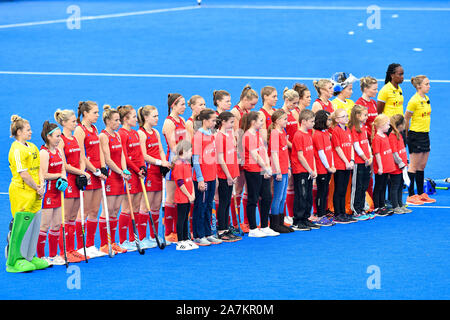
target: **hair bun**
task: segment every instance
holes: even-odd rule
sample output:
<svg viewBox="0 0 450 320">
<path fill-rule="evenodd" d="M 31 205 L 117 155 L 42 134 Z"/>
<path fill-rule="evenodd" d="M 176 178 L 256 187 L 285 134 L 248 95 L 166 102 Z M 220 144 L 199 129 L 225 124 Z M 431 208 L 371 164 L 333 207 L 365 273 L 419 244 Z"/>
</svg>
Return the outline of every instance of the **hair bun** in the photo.
<svg viewBox="0 0 450 320">
<path fill-rule="evenodd" d="M 22 119 L 20 116 L 16 115 L 12 115 L 11 118 L 11 122 L 13 122 L 18 121 Z"/>
</svg>

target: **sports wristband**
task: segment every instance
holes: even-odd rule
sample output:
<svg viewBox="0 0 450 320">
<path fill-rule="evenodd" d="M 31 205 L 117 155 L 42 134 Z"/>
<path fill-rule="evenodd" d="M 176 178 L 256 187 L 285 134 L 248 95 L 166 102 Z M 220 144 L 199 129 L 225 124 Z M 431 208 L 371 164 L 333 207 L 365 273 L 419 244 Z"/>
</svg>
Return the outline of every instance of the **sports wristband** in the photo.
<svg viewBox="0 0 450 320">
<path fill-rule="evenodd" d="M 157 166 L 161 166 L 162 162 L 160 159 L 157 159 L 155 163 Z"/>
<path fill-rule="evenodd" d="M 99 177 L 101 174 L 101 170 L 100 169 L 96 169 L 96 170 L 97 171 L 93 172 L 94 176 Z"/>
</svg>

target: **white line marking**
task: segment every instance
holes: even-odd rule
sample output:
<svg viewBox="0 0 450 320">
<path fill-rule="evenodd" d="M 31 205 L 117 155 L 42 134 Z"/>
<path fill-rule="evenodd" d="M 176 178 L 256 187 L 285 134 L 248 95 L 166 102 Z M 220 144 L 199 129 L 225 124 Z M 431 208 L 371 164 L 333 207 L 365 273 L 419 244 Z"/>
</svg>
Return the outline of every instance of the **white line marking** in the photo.
<svg viewBox="0 0 450 320">
<path fill-rule="evenodd" d="M 167 12 L 182 11 L 187 10 L 198 9 L 198 6 L 184 6 L 186 7 L 181 7 L 158 9 L 132 12 L 112 14 L 108 14 L 95 16 L 83 16 L 78 19 L 74 19 L 74 21 L 95 20 L 101 19 L 116 18 L 130 16 L 142 15 L 158 13 Z M 60 23 L 67 23 L 67 18 L 64 19 L 51 20 L 34 22 L 20 23 L 14 24 L 0 25 L 0 29 L 31 26 L 40 25 Z"/>
<path fill-rule="evenodd" d="M 227 75 L 194 75 L 172 74 L 133 74 L 111 73 L 83 73 L 61 72 L 40 72 L 18 71 L 0 71 L 0 75 L 22 75 L 65 76 L 86 76 L 109 77 L 132 77 L 155 78 L 181 78 L 204 79 L 239 79 L 262 80 L 300 80 L 309 81 L 325 78 L 323 79 L 328 79 L 328 77 L 305 77 L 299 76 L 297 77 L 293 76 L 289 77 L 271 76 L 249 76 L 245 75 L 241 76 Z M 450 80 L 429 80 L 433 83 L 450 83 Z M 377 81 L 384 82 L 385 79 L 377 79 Z"/>
<path fill-rule="evenodd" d="M 354 6 L 292 6 L 258 5 L 204 5 L 203 8 L 228 9 L 251 9 L 274 10 L 362 10 L 366 11 L 368 6 L 360 6 L 362 7 Z M 380 7 L 381 10 L 390 11 L 450 11 L 449 7 L 410 7 Z"/>
</svg>

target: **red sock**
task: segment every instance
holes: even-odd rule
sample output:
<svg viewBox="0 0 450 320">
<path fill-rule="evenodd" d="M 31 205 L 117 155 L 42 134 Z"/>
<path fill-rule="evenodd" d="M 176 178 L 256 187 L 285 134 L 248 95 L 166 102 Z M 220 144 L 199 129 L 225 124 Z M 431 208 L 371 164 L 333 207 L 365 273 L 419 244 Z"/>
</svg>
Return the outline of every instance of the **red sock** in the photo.
<svg viewBox="0 0 450 320">
<path fill-rule="evenodd" d="M 173 233 L 177 234 L 177 226 L 176 228 L 178 217 L 178 213 L 176 204 L 175 204 L 173 213 L 172 217 L 173 215 Z"/>
<path fill-rule="evenodd" d="M 127 240 L 127 234 L 128 228 L 131 218 L 129 213 L 125 213 L 123 211 L 120 215 L 118 223 L 119 227 L 119 239 L 120 243 L 122 243 Z"/>
<path fill-rule="evenodd" d="M 83 239 L 82 224 L 81 220 L 76 220 L 75 227 L 77 243 L 77 250 L 83 248 Z"/>
<path fill-rule="evenodd" d="M 106 219 L 102 217 L 100 217 L 99 220 L 99 227 L 100 241 L 101 241 L 100 245 L 101 247 L 105 245 L 107 245 L 108 241 L 107 236 L 107 228 Z"/>
<path fill-rule="evenodd" d="M 58 242 L 60 252 L 63 252 L 64 249 L 63 231 L 63 228 L 61 224 L 59 231 L 59 235 Z M 65 225 L 65 232 L 66 234 L 64 236 L 68 235 L 67 234 L 68 232 L 67 228 L 67 225 Z M 68 252 L 67 247 L 67 241 L 66 243 L 66 249 Z M 67 240 L 67 236 L 66 239 Z"/>
<path fill-rule="evenodd" d="M 294 190 L 287 190 L 286 205 L 289 217 L 293 217 L 293 207 L 294 199 L 295 195 Z"/>
<path fill-rule="evenodd" d="M 149 213 L 147 212 L 140 212 L 139 215 L 139 222 L 137 226 L 138 231 L 139 235 L 139 239 L 142 240 L 146 237 L 147 223 L 149 219 Z"/>
<path fill-rule="evenodd" d="M 44 257 L 45 255 L 45 247 L 47 235 L 47 233 L 40 230 L 38 240 L 36 253 L 38 258 Z"/>
<path fill-rule="evenodd" d="M 97 219 L 88 219 L 86 223 L 86 246 L 87 248 L 95 245 L 95 235 L 97 227 L 97 223 L 98 223 Z"/>
<path fill-rule="evenodd" d="M 245 224 L 249 224 L 247 216 L 247 193 L 244 193 L 242 199 L 244 214 L 244 222 Z"/>
<path fill-rule="evenodd" d="M 171 234 L 173 231 L 173 221 L 174 211 L 176 211 L 176 209 L 175 204 L 171 204 L 167 203 L 165 205 L 165 214 L 164 218 L 165 234 L 166 236 Z"/>
<path fill-rule="evenodd" d="M 59 231 L 60 230 L 50 230 L 48 235 L 49 249 L 49 257 L 53 257 L 56 256 L 58 247 Z M 62 250 L 61 253 L 63 252 Z"/>
<path fill-rule="evenodd" d="M 110 218 L 110 223 L 111 239 L 112 243 L 115 243 L 116 240 L 115 239 L 116 231 L 118 222 L 117 218 Z"/>
<path fill-rule="evenodd" d="M 155 238 L 155 231 L 157 235 L 158 234 L 159 216 L 159 211 L 150 211 L 150 213 L 152 216 L 153 221 L 155 229 L 154 231 L 152 226 L 150 229 L 150 236 L 151 238 Z"/>
<path fill-rule="evenodd" d="M 70 252 L 74 250 L 75 246 L 74 241 L 75 243 L 74 237 L 75 239 L 75 221 L 69 221 L 66 225 L 66 232 L 67 234 L 66 239 L 66 243 L 67 251 Z"/>
</svg>

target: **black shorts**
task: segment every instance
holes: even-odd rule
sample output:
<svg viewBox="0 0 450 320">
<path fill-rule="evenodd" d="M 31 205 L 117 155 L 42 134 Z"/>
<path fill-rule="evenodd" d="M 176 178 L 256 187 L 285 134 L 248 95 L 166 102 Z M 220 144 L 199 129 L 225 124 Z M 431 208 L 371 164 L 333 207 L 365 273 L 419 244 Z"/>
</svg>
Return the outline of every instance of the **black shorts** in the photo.
<svg viewBox="0 0 450 320">
<path fill-rule="evenodd" d="M 430 151 L 430 144 L 429 133 L 427 132 L 420 132 L 408 131 L 407 143 L 408 145 L 409 153 L 425 153 Z"/>
</svg>

